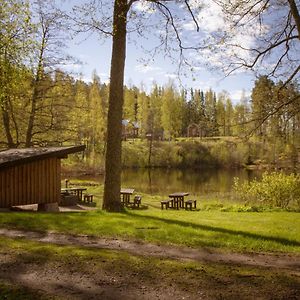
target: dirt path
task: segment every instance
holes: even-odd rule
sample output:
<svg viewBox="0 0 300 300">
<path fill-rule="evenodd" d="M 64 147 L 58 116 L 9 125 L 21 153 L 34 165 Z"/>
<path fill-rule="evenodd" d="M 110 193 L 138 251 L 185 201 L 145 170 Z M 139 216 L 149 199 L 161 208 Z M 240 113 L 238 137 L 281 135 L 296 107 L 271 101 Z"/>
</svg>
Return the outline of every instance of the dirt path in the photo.
<svg viewBox="0 0 300 300">
<path fill-rule="evenodd" d="M 206 248 L 197 249 L 186 247 L 159 245 L 141 242 L 116 239 L 100 238 L 84 235 L 69 235 L 50 232 L 42 233 L 36 232 L 5 229 L 0 229 L 0 235 L 12 238 L 24 238 L 35 241 L 45 243 L 53 243 L 59 245 L 69 245 L 92 248 L 118 250 L 122 250 L 134 255 L 143 256 L 150 256 L 188 261 L 211 262 L 235 265 L 253 266 L 280 269 L 292 270 L 294 274 L 300 275 L 300 256 L 289 254 L 276 254 L 254 253 L 243 254 L 239 253 L 225 253 L 212 249 L 204 249 Z"/>
<path fill-rule="evenodd" d="M 52 259 L 47 259 L 47 252 L 23 252 L 4 250 L 0 251 L 0 299 L 80 299 L 151 300 L 204 299 L 208 300 L 223 299 L 256 299 L 299 299 L 300 291 L 300 256 L 279 254 L 256 254 L 222 253 L 214 249 L 197 249 L 185 247 L 158 245 L 148 243 L 126 240 L 98 238 L 84 235 L 71 235 L 48 232 L 44 233 L 6 229 L 0 229 L 0 235 L 16 239 L 26 239 L 42 243 L 50 243 L 60 245 L 69 245 L 97 249 L 105 249 L 118 250 L 120 259 L 107 259 L 103 256 L 82 261 L 78 260 L 75 254 L 66 260 Z M 18 293 L 8 298 L 1 290 L 3 286 L 10 289 L 18 288 Z M 129 265 L 124 261 L 122 251 L 133 255 Z M 148 257 L 155 257 L 162 264 L 149 262 Z M 179 264 L 173 267 L 172 262 L 168 263 L 170 259 L 178 260 Z M 189 268 L 185 261 L 196 262 Z M 29 293 L 25 298 L 24 289 Z"/>
</svg>

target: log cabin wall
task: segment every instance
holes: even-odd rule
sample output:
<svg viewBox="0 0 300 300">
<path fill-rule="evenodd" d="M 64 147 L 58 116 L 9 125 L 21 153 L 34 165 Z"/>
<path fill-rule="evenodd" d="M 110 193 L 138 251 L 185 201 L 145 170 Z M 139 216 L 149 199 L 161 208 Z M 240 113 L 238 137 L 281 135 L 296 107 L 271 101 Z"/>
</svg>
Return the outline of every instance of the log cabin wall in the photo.
<svg viewBox="0 0 300 300">
<path fill-rule="evenodd" d="M 4 168 L 0 171 L 0 207 L 8 207 L 20 205 L 48 203 L 60 202 L 61 176 L 61 169 L 60 158 L 54 157 L 49 157 L 51 158 L 42 159 L 32 162 Z"/>
</svg>

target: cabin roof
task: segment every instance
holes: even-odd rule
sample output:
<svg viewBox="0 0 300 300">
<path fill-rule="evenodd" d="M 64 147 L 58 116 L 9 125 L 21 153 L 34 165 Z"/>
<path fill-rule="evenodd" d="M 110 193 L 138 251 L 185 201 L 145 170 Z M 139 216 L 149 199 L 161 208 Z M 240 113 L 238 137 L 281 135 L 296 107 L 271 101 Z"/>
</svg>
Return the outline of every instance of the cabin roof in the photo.
<svg viewBox="0 0 300 300">
<path fill-rule="evenodd" d="M 70 154 L 78 152 L 84 151 L 85 147 L 84 145 L 79 145 L 81 146 L 59 147 L 28 148 L 18 149 L 12 149 L 0 151 L 0 168 L 8 167 L 35 161 L 47 158 L 54 157 L 63 158 Z"/>
</svg>

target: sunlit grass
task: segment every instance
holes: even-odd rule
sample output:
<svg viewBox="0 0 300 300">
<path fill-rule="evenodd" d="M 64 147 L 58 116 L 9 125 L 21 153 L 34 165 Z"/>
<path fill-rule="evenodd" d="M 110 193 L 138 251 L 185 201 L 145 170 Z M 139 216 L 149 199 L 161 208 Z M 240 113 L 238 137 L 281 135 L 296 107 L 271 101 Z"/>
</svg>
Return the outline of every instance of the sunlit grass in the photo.
<svg viewBox="0 0 300 300">
<path fill-rule="evenodd" d="M 150 195 L 142 193 L 143 210 L 128 210 L 123 213 L 107 213 L 100 210 L 92 212 L 48 214 L 42 213 L 19 213 L 15 212 L 5 213 L 0 213 L 0 227 L 6 227 L 39 231 L 54 231 L 75 234 L 86 234 L 95 236 L 137 240 L 141 240 L 154 243 L 184 245 L 194 247 L 214 247 L 228 251 L 240 251 L 293 252 L 300 253 L 300 222 L 299 213 L 282 211 L 271 211 L 249 212 L 248 208 L 227 199 L 198 199 L 198 206 L 196 211 L 174 210 L 160 210 L 160 201 L 165 198 L 160 195 Z M 98 209 L 102 204 L 103 186 L 92 182 L 78 181 L 71 181 L 76 185 L 86 185 L 88 192 L 94 194 Z"/>
<path fill-rule="evenodd" d="M 60 232 L 76 234 L 86 234 L 95 236 L 137 240 L 163 244 L 173 244 L 197 247 L 214 247 L 230 251 L 266 251 L 295 252 L 300 253 L 300 219 L 298 213 L 284 212 L 264 212 L 254 213 L 224 212 L 217 210 L 205 211 L 163 210 L 150 207 L 146 210 L 128 210 L 123 213 L 109 213 L 102 211 L 78 213 L 61 213 L 57 214 L 33 213 L 0 213 L 0 227 L 7 227 L 40 231 L 46 231 L 50 230 Z"/>
</svg>

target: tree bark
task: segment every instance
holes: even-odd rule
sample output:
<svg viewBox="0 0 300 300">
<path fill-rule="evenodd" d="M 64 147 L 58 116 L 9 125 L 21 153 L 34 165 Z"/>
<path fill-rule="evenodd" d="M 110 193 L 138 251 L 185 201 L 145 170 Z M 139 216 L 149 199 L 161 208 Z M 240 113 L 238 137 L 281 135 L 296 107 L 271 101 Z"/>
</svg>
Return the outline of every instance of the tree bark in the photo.
<svg viewBox="0 0 300 300">
<path fill-rule="evenodd" d="M 15 145 L 11 130 L 10 112 L 9 103 L 9 89 L 8 87 L 10 78 L 8 68 L 9 70 L 9 62 L 8 62 L 6 57 L 6 53 L 5 52 L 3 66 L 1 66 L 0 73 L 1 83 L 3 91 L 3 95 L 0 100 L 0 103 L 2 115 L 3 125 L 7 142 L 8 149 L 9 148 L 14 148 L 17 146 Z"/>
<path fill-rule="evenodd" d="M 113 212 L 117 212 L 122 210 L 122 207 L 120 199 L 121 179 L 121 148 L 122 126 L 122 116 L 124 97 L 123 91 L 124 81 L 124 73 L 126 53 L 126 33 L 127 15 L 128 9 L 127 0 L 115 0 L 114 5 L 113 30 L 112 56 L 111 60 L 110 81 L 110 87 L 107 132 L 107 143 L 105 165 L 105 181 L 104 188 L 103 209 Z"/>
<path fill-rule="evenodd" d="M 292 15 L 296 24 L 299 40 L 300 38 L 300 17 L 298 9 L 296 4 L 294 0 L 288 0 Z"/>
<path fill-rule="evenodd" d="M 26 136 L 25 147 L 31 147 L 32 145 L 33 130 L 36 116 L 37 103 L 39 96 L 39 91 L 40 87 L 39 87 L 42 75 L 42 62 L 41 64 L 42 59 L 41 57 L 39 62 L 37 74 L 34 80 L 33 87 L 33 92 L 31 102 L 31 109 L 27 127 Z"/>
<path fill-rule="evenodd" d="M 47 44 L 47 36 L 49 33 L 49 25 L 45 24 L 44 25 L 45 21 L 43 20 L 42 26 L 43 30 L 40 49 L 39 52 L 39 56 L 37 69 L 33 84 L 33 92 L 31 102 L 31 109 L 27 127 L 26 136 L 25 147 L 32 147 L 33 130 L 36 117 L 37 103 L 40 95 L 40 84 L 43 76 L 44 70 L 43 62 L 44 58 L 45 51 Z"/>
<path fill-rule="evenodd" d="M 15 148 L 15 144 L 13 140 L 13 138 L 11 132 L 10 123 L 10 119 L 8 109 L 7 100 L 4 100 L 2 104 L 1 103 L 2 110 L 2 114 L 3 124 L 5 131 L 6 138 L 7 140 L 7 144 L 8 148 Z"/>
</svg>

